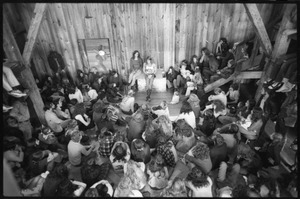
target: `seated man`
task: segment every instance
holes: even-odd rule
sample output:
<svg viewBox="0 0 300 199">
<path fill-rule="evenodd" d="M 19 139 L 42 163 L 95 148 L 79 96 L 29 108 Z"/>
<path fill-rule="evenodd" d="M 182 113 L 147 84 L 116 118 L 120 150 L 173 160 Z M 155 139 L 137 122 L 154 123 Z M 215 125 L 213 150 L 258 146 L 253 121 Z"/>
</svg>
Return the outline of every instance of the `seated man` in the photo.
<svg viewBox="0 0 300 199">
<path fill-rule="evenodd" d="M 87 156 L 94 150 L 95 146 L 83 146 L 80 142 L 82 138 L 82 134 L 80 131 L 76 130 L 72 132 L 71 139 L 68 145 L 68 155 L 70 163 L 74 166 L 81 166 L 82 161 L 82 155 L 83 153 L 86 157 Z M 85 148 L 89 148 L 88 150 Z"/>
</svg>

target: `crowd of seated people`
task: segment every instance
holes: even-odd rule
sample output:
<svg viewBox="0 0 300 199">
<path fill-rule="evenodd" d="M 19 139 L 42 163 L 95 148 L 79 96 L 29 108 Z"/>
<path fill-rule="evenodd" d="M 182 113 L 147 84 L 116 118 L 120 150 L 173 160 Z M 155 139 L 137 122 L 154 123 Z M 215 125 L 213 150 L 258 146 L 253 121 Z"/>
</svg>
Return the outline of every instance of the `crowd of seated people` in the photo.
<svg viewBox="0 0 300 199">
<path fill-rule="evenodd" d="M 203 54 L 198 62 L 197 56 L 193 56 L 190 64 L 186 61 L 182 62 L 178 73 L 172 66 L 166 74 L 168 86 L 176 88 L 184 87 L 186 96 L 177 118 L 171 120 L 168 104 L 165 100 L 151 107 L 147 104 L 136 104 L 133 90 L 123 91 L 127 84 L 116 71 L 99 75 L 94 71 L 88 74 L 78 71 L 78 82 L 64 81 L 53 82 L 48 76 L 44 88 L 40 88 L 45 107 L 45 123 L 33 131 L 29 121 L 28 108 L 21 98 L 14 99 L 13 108 L 4 111 L 7 116 L 4 122 L 6 130 L 3 136 L 3 155 L 17 183 L 18 195 L 32 197 L 36 196 L 47 197 L 102 197 L 220 197 L 297 197 L 297 166 L 293 165 L 292 173 L 283 172 L 280 166 L 281 160 L 279 154 L 285 145 L 286 129 L 297 125 L 297 114 L 292 114 L 297 108 L 297 91 L 295 86 L 280 104 L 274 105 L 273 100 L 264 98 L 265 95 L 271 96 L 273 91 L 266 82 L 264 87 L 265 93 L 257 103 L 253 98 L 241 102 L 238 84 L 233 83 L 227 91 L 217 88 L 207 98 L 204 104 L 198 95 L 203 84 L 207 84 L 214 75 L 228 67 L 231 57 L 226 40 L 221 39 L 217 49 L 216 56 L 211 54 L 208 49 L 202 49 Z M 275 130 L 271 136 L 265 136 L 264 126 L 267 120 L 277 121 Z M 281 106 L 278 112 L 274 111 L 274 106 Z"/>
</svg>

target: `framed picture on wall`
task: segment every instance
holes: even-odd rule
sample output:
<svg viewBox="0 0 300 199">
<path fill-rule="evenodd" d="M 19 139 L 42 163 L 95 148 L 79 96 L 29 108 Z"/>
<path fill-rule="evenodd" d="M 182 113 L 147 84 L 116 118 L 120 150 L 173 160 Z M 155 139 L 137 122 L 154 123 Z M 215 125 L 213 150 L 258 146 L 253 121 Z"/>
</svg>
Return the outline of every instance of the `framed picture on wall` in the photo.
<svg viewBox="0 0 300 199">
<path fill-rule="evenodd" d="M 110 46 L 109 39 L 107 38 L 102 38 L 100 39 L 85 39 L 84 42 L 84 46 L 87 58 L 90 68 L 94 67 L 101 73 L 108 73 L 108 71 L 113 69 L 112 62 Z"/>
</svg>

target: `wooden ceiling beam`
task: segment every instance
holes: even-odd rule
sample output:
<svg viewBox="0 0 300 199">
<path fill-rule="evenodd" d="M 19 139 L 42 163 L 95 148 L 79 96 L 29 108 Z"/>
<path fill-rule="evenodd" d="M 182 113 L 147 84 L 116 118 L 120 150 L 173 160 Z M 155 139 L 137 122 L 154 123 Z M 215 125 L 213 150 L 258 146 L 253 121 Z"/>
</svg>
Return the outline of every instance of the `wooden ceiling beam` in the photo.
<svg viewBox="0 0 300 199">
<path fill-rule="evenodd" d="M 261 41 L 263 47 L 267 55 L 270 56 L 272 52 L 272 46 L 263 21 L 256 5 L 257 4 L 243 4 L 245 8 L 247 14 L 250 20 L 253 24 L 254 25 L 255 31 Z"/>
<path fill-rule="evenodd" d="M 31 23 L 28 31 L 27 38 L 22 56 L 23 56 L 24 63 L 26 67 L 29 65 L 31 56 L 32 56 L 32 52 L 40 29 L 40 26 L 42 22 L 47 5 L 46 3 L 36 3 L 34 11 L 35 15 L 34 17 L 31 21 Z"/>
</svg>

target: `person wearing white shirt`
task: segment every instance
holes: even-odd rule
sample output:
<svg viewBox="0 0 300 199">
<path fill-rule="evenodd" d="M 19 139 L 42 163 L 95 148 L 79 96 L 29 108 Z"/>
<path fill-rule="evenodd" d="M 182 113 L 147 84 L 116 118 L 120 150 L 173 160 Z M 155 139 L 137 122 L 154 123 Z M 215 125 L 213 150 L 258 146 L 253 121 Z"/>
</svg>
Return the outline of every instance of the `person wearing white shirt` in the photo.
<svg viewBox="0 0 300 199">
<path fill-rule="evenodd" d="M 81 90 L 76 87 L 74 88 L 76 89 L 72 88 L 71 88 L 68 96 L 70 100 L 75 99 L 77 99 L 78 104 L 79 103 L 83 103 L 83 96 Z"/>
<path fill-rule="evenodd" d="M 68 155 L 70 163 L 74 166 L 80 166 L 81 164 L 81 157 L 83 153 L 86 156 L 90 154 L 95 147 L 94 145 L 92 146 L 83 146 L 80 142 L 80 141 L 82 137 L 81 132 L 77 130 L 73 132 L 72 131 L 71 139 L 68 145 Z M 85 148 L 89 148 L 88 150 Z"/>
<path fill-rule="evenodd" d="M 134 92 L 133 90 L 129 90 L 128 93 L 128 95 L 124 96 L 124 97 L 121 102 L 120 105 L 119 105 L 123 113 L 131 115 L 133 112 L 134 114 L 134 102 L 135 104 Z"/>
<path fill-rule="evenodd" d="M 185 101 L 182 104 L 181 110 L 180 111 L 180 115 L 177 117 L 176 122 L 180 119 L 184 119 L 194 130 L 196 127 L 196 118 L 194 113 L 189 103 Z"/>
<path fill-rule="evenodd" d="M 215 88 L 214 91 L 215 95 L 210 95 L 208 99 L 210 101 L 219 100 L 223 103 L 226 108 L 227 104 L 227 97 L 225 93 L 219 88 Z"/>
</svg>

